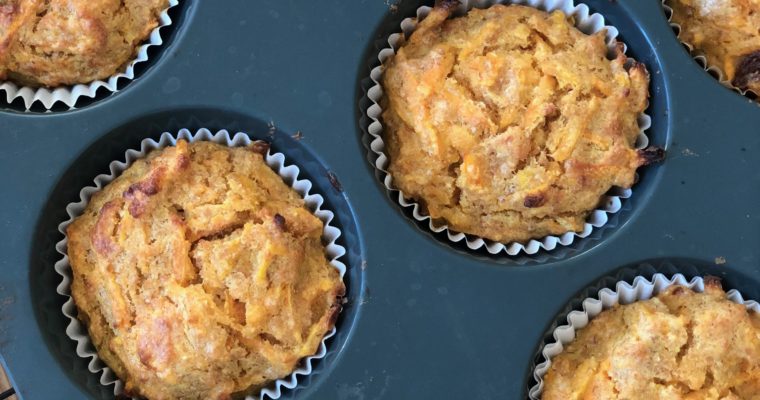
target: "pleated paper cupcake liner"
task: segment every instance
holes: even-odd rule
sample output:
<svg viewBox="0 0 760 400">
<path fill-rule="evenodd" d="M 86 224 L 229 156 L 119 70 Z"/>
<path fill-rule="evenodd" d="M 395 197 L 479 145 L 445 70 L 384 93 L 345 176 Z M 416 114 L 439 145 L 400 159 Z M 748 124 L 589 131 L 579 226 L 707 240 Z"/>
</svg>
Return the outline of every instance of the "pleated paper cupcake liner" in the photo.
<svg viewBox="0 0 760 400">
<path fill-rule="evenodd" d="M 760 94 L 748 89 L 743 89 L 736 86 L 728 79 L 724 71 L 716 65 L 711 63 L 705 54 L 690 43 L 683 40 L 680 36 L 682 29 L 680 25 L 672 21 L 672 17 L 674 10 L 667 4 L 669 0 L 662 0 L 662 6 L 666 13 L 669 24 L 677 34 L 676 36 L 681 43 L 688 49 L 689 53 L 692 57 L 706 72 L 715 77 L 723 85 L 747 97 L 751 98 L 760 99 Z"/>
<path fill-rule="evenodd" d="M 381 50 L 377 57 L 381 64 L 371 70 L 370 78 L 373 83 L 366 91 L 369 106 L 362 110 L 371 122 L 365 132 L 364 142 L 368 148 L 368 156 L 384 186 L 403 208 L 411 209 L 411 214 L 415 220 L 425 223 L 432 232 L 439 233 L 443 232 L 449 241 L 456 243 L 464 241 L 467 247 L 472 250 L 484 249 L 491 254 L 505 253 L 512 256 L 522 253 L 533 255 L 542 250 L 550 251 L 560 246 L 569 246 L 577 240 L 588 237 L 594 229 L 604 226 L 610 220 L 610 215 L 619 212 L 622 207 L 622 200 L 630 197 L 633 191 L 629 188 L 613 188 L 601 199 L 598 208 L 591 212 L 581 232 L 567 232 L 559 236 L 552 235 L 522 243 L 518 242 L 501 243 L 477 236 L 456 231 L 432 219 L 418 202 L 408 197 L 394 185 L 393 178 L 388 171 L 389 159 L 385 152 L 385 144 L 382 136 L 383 128 L 381 100 L 383 96 L 382 78 L 383 66 L 397 51 L 404 36 L 408 37 L 415 30 L 417 23 L 429 14 L 431 7 L 424 6 L 417 9 L 416 18 L 405 18 L 400 25 L 402 33 L 395 33 L 389 36 L 386 47 Z M 496 4 L 519 4 L 529 6 L 550 12 L 557 10 L 574 17 L 576 27 L 585 34 L 592 34 L 605 30 L 609 58 L 613 58 L 619 31 L 613 26 L 606 25 L 603 16 L 597 13 L 592 14 L 585 4 L 574 5 L 573 0 L 513 0 L 509 1 L 485 0 L 461 0 L 454 14 L 459 17 L 473 8 L 487 8 Z M 636 149 L 645 149 L 650 141 L 644 132 L 651 127 L 651 118 L 643 112 L 638 118 L 639 132 L 636 143 Z"/>
<path fill-rule="evenodd" d="M 148 49 L 152 46 L 159 46 L 163 44 L 160 29 L 172 24 L 172 19 L 168 16 L 169 9 L 178 5 L 178 0 L 168 0 L 168 6 L 160 13 L 157 27 L 152 30 L 146 42 L 138 47 L 136 57 L 126 65 L 123 71 L 111 76 L 105 80 L 96 80 L 89 83 L 63 86 L 53 88 L 43 87 L 36 88 L 20 85 L 10 81 L 0 82 L 0 96 L 4 93 L 5 101 L 9 104 L 20 98 L 23 102 L 26 111 L 30 110 L 35 103 L 41 104 L 45 110 L 51 110 L 55 104 L 60 102 L 70 109 L 75 109 L 80 98 L 94 98 L 99 88 L 104 88 L 111 92 L 117 92 L 120 80 L 135 80 L 135 65 L 149 60 Z"/>
<path fill-rule="evenodd" d="M 655 272 L 650 279 L 640 275 L 635 277 L 631 282 L 620 280 L 615 285 L 615 289 L 604 288 L 598 291 L 595 297 L 586 297 L 581 304 L 582 309 L 570 311 L 566 318 L 567 324 L 556 327 L 552 333 L 553 341 L 543 346 L 540 353 L 541 360 L 534 369 L 533 376 L 536 383 L 529 390 L 529 399 L 534 400 L 540 400 L 543 392 L 544 384 L 544 378 L 552 364 L 552 358 L 563 352 L 564 348 L 574 340 L 577 332 L 587 326 L 591 320 L 604 311 L 609 309 L 618 304 L 623 305 L 651 299 L 669 287 L 675 285 L 680 285 L 700 293 L 704 291 L 705 285 L 705 279 L 698 276 L 690 280 L 680 273 L 669 275 Z M 760 304 L 752 300 L 745 300 L 739 291 L 732 289 L 726 293 L 727 298 L 734 303 L 745 305 L 749 310 L 760 313 Z"/>
<path fill-rule="evenodd" d="M 62 281 L 57 288 L 57 292 L 68 298 L 62 308 L 63 313 L 70 321 L 66 329 L 67 336 L 77 342 L 76 352 L 79 357 L 90 359 L 88 368 L 91 372 L 100 376 L 100 383 L 104 385 L 114 385 L 114 395 L 123 395 L 123 383 L 100 358 L 93 346 L 86 327 L 77 318 L 77 309 L 70 292 L 72 277 L 71 268 L 67 254 L 67 244 L 66 229 L 72 221 L 83 213 L 93 195 L 115 179 L 137 160 L 145 157 L 150 151 L 175 145 L 178 139 L 184 139 L 189 142 L 200 141 L 208 141 L 232 147 L 247 146 L 254 142 L 247 134 L 239 132 L 233 135 L 224 130 L 213 133 L 204 128 L 194 133 L 186 129 L 180 129 L 176 135 L 164 132 L 157 141 L 148 138 L 142 141 L 139 149 L 130 149 L 125 152 L 125 161 L 112 161 L 109 166 L 110 173 L 98 175 L 94 180 L 94 186 L 87 186 L 80 191 L 80 201 L 66 205 L 66 209 L 69 219 L 59 225 L 58 229 L 65 237 L 55 245 L 62 258 L 55 265 L 56 272 L 61 275 Z M 338 270 L 342 280 L 346 272 L 346 266 L 339 260 L 346 252 L 345 248 L 336 242 L 342 233 L 339 229 L 331 224 L 334 218 L 334 213 L 323 208 L 324 200 L 320 194 L 312 193 L 313 184 L 309 180 L 299 179 L 300 169 L 294 165 L 288 165 L 286 158 L 282 153 L 274 152 L 270 149 L 265 156 L 265 160 L 269 167 L 281 176 L 283 181 L 303 197 L 306 205 L 324 224 L 322 237 L 326 250 L 326 256 L 332 266 Z M 324 336 L 315 355 L 304 358 L 297 368 L 289 376 L 277 380 L 254 395 L 247 396 L 245 400 L 279 399 L 284 389 L 294 389 L 298 383 L 298 377 L 312 374 L 312 361 L 324 358 L 327 353 L 326 341 L 335 335 L 336 327 Z"/>
</svg>

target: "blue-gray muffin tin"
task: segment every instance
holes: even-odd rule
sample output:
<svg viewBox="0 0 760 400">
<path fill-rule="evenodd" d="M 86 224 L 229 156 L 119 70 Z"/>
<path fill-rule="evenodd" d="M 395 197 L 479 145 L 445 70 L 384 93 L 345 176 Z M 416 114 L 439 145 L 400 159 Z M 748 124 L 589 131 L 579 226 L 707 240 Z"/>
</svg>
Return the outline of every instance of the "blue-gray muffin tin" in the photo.
<svg viewBox="0 0 760 400">
<path fill-rule="evenodd" d="M 19 104 L 1 104 L 0 116 L 0 354 L 17 393 L 21 399 L 112 399 L 114 387 L 101 385 L 64 331 L 68 322 L 60 310 L 65 298 L 55 293 L 61 277 L 52 269 L 59 256 L 54 246 L 62 237 L 57 225 L 67 219 L 66 204 L 78 200 L 78 192 L 143 139 L 182 128 L 241 131 L 271 142 L 274 150 L 284 153 L 312 181 L 336 215 L 346 253 L 348 297 L 326 356 L 315 364 L 315 371 L 281 396 L 286 399 L 525 399 L 540 348 L 556 324 L 592 290 L 657 271 L 722 277 L 725 289 L 738 289 L 747 299 L 760 299 L 760 106 L 720 84 L 692 59 L 670 28 L 660 0 L 587 0 L 583 2 L 617 28 L 630 56 L 646 64 L 651 74 L 650 143 L 667 149 L 666 161 L 641 169 L 632 195 L 604 228 L 564 249 L 530 255 L 493 255 L 453 244 L 410 219 L 378 180 L 362 138 L 368 122 L 364 114 L 369 73 L 389 35 L 424 2 L 408 0 L 226 0 L 184 0 L 170 11 L 175 23 L 161 31 L 165 44 L 151 50 L 150 60 L 138 66 L 138 77 L 115 94 L 101 93 L 75 110 L 64 109 L 22 111 Z"/>
</svg>

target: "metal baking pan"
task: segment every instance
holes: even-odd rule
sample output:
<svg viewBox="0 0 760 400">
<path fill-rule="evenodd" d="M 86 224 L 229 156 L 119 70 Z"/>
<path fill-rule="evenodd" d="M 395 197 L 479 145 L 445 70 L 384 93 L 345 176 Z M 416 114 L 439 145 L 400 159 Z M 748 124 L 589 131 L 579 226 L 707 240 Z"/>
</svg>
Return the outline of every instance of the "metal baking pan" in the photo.
<svg viewBox="0 0 760 400">
<path fill-rule="evenodd" d="M 346 249 L 348 302 L 338 322 L 338 335 L 329 342 L 327 356 L 316 364 L 315 371 L 282 397 L 304 399 L 525 399 L 536 357 L 549 332 L 590 288 L 609 286 L 616 276 L 624 279 L 646 262 L 642 274 L 654 268 L 694 275 L 709 274 L 724 278 L 724 287 L 740 290 L 746 298 L 760 299 L 760 262 L 760 106 L 726 88 L 697 65 L 670 29 L 660 0 L 585 0 L 588 6 L 618 28 L 629 55 L 646 64 L 652 76 L 649 141 L 668 150 L 665 162 L 642 169 L 632 195 L 605 228 L 561 251 L 511 257 L 471 251 L 446 242 L 412 220 L 386 192 L 367 159 L 362 112 L 368 75 L 383 41 L 424 2 L 407 0 L 229 1 L 185 0 L 172 10 L 174 21 L 164 43 L 139 70 L 137 78 L 116 94 L 102 94 L 74 110 L 20 112 L 18 104 L 4 104 L 0 111 L 0 227 L 0 353 L 19 396 L 24 399 L 113 399 L 113 389 L 100 384 L 65 333 L 67 319 L 60 313 L 64 298 L 55 292 L 61 277 L 52 270 L 59 256 L 55 249 L 67 203 L 77 200 L 79 190 L 143 139 L 182 128 L 241 131 L 266 140 L 304 169 L 337 216 Z"/>
</svg>

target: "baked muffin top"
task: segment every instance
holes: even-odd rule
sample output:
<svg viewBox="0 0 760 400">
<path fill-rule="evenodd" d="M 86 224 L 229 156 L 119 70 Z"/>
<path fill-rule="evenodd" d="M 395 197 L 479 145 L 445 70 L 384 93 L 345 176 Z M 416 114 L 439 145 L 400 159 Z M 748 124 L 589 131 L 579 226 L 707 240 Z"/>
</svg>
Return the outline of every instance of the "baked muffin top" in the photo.
<svg viewBox="0 0 760 400">
<path fill-rule="evenodd" d="M 760 0 L 669 0 L 668 4 L 673 8 L 672 22 L 681 26 L 680 40 L 693 46 L 699 52 L 704 54 L 709 65 L 713 65 L 721 69 L 734 86 L 744 90 L 749 89 L 760 95 Z"/>
<path fill-rule="evenodd" d="M 292 372 L 301 358 L 315 353 L 325 333 L 334 326 L 345 290 L 337 269 L 329 264 L 321 240 L 323 223 L 306 208 L 301 197 L 264 163 L 260 144 L 247 148 L 230 148 L 208 142 L 189 143 L 179 140 L 176 146 L 150 152 L 94 196 L 83 213 L 68 228 L 68 254 L 73 273 L 72 296 L 100 356 L 125 383 L 125 392 L 153 399 L 228 399 L 230 395 L 256 389 Z"/>
<path fill-rule="evenodd" d="M 640 130 L 636 120 L 648 105 L 648 73 L 641 63 L 626 67 L 627 60 L 619 45 L 615 60 L 608 60 L 604 32 L 588 36 L 574 27 L 573 22 L 560 12 L 547 13 L 530 7 L 495 5 L 485 9 L 473 9 L 464 16 L 449 19 L 454 2 L 439 2 L 384 67 L 384 138 L 394 184 L 408 197 L 420 202 L 434 220 L 442 220 L 455 230 L 502 242 L 519 241 L 583 229 L 585 219 L 612 186 L 631 187 L 637 169 L 653 155 L 648 152 L 638 152 L 633 148 Z"/>
<path fill-rule="evenodd" d="M 652 399 L 745 400 L 758 399 L 760 394 L 760 315 L 728 300 L 717 279 L 705 279 L 705 293 L 697 293 L 683 286 L 673 286 L 651 299 L 613 308 L 602 312 L 577 334 L 576 339 L 561 353 L 552 359 L 552 364 L 544 380 L 543 400 L 604 399 Z"/>
<path fill-rule="evenodd" d="M 145 40 L 157 25 L 160 12 L 169 6 L 167 0 L 0 0 L 0 80 L 11 80 L 23 85 L 52 87 L 85 83 L 107 78 L 122 71 L 126 64 L 134 59 L 138 45 Z"/>
</svg>

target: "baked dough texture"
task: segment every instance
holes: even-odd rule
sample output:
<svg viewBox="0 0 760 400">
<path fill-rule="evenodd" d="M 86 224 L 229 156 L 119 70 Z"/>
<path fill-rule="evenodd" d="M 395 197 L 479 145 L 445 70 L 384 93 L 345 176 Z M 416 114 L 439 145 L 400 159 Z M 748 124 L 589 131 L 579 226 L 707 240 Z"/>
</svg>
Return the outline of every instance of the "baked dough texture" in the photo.
<svg viewBox="0 0 760 400">
<path fill-rule="evenodd" d="M 574 22 L 559 11 L 550 14 L 524 5 L 495 5 L 485 9 L 473 9 L 464 16 L 451 19 L 452 2 L 441 2 L 430 12 L 385 66 L 383 78 L 384 100 L 384 139 L 390 160 L 389 170 L 396 188 L 425 207 L 430 216 L 456 230 L 501 242 L 522 241 L 581 230 L 589 213 L 599 205 L 600 199 L 612 186 L 628 188 L 634 183 L 635 171 L 659 152 L 636 151 L 634 145 L 640 130 L 636 120 L 647 107 L 649 74 L 642 64 L 628 66 L 620 44 L 614 61 L 608 59 L 604 32 L 588 36 L 574 27 Z"/>
<path fill-rule="evenodd" d="M 302 358 L 315 353 L 324 335 L 334 326 L 345 290 L 337 269 L 329 264 L 321 240 L 324 224 L 306 208 L 301 197 L 264 163 L 261 146 L 230 148 L 208 142 L 188 143 L 180 139 L 176 146 L 153 151 L 93 196 L 82 216 L 78 217 L 67 229 L 69 258 L 73 272 L 72 295 L 99 355 L 125 383 L 125 392 L 153 399 L 227 399 L 243 392 L 255 390 L 291 373 Z"/>
<path fill-rule="evenodd" d="M 596 316 L 560 354 L 552 359 L 552 364 L 545 378 L 543 400 L 641 399 L 686 400 L 760 400 L 760 316 L 741 305 L 728 300 L 717 279 L 706 279 L 705 293 L 697 293 L 683 286 L 673 286 L 652 299 L 612 308 Z"/>
<path fill-rule="evenodd" d="M 744 90 L 749 89 L 760 95 L 760 0 L 669 0 L 668 4 L 673 8 L 672 22 L 681 26 L 680 39 L 704 54 L 709 65 L 713 65 L 721 69 L 734 86 Z"/>
<path fill-rule="evenodd" d="M 107 78 L 123 70 L 124 66 L 135 58 L 137 48 L 157 25 L 160 12 L 169 5 L 167 0 L 0 0 L 0 79 L 14 81 L 22 85 L 52 87 L 85 83 Z"/>
</svg>

